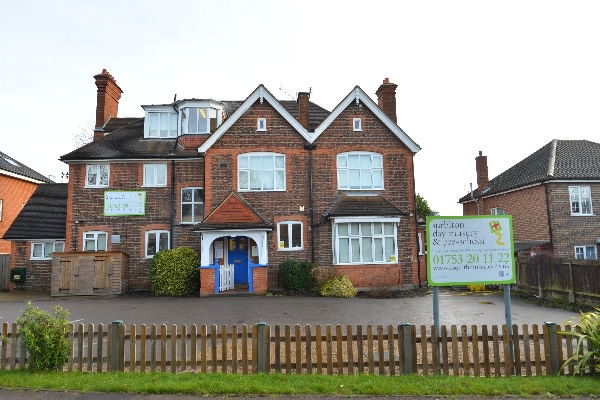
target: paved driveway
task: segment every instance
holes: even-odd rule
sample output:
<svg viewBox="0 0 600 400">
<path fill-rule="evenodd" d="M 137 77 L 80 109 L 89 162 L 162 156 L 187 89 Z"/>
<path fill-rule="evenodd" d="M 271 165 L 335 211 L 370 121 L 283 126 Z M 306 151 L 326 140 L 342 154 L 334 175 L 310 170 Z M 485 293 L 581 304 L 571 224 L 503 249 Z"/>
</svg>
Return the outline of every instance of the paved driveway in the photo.
<svg viewBox="0 0 600 400">
<path fill-rule="evenodd" d="M 170 298 L 161 298 L 144 295 L 126 295 L 108 298 L 86 297 L 51 298 L 48 293 L 28 292 L 17 294 L 2 292 L 0 296 L 0 322 L 14 322 L 26 305 L 28 300 L 41 309 L 50 310 L 58 304 L 70 311 L 70 320 L 79 323 L 109 323 L 115 320 L 121 320 L 127 324 L 218 324 L 254 324 L 262 321 L 270 324 L 353 325 L 410 323 L 417 325 L 433 323 L 431 292 L 419 297 L 388 299 L 353 298 L 347 299 L 312 297 L 254 296 L 233 296 Z M 477 292 L 457 291 L 441 288 L 440 293 L 440 323 L 448 325 L 456 324 L 499 325 L 505 323 L 505 310 L 502 292 L 494 291 Z M 547 321 L 562 323 L 572 317 L 578 317 L 578 313 L 553 309 L 526 303 L 512 296 L 512 322 L 518 324 L 541 324 Z"/>
</svg>

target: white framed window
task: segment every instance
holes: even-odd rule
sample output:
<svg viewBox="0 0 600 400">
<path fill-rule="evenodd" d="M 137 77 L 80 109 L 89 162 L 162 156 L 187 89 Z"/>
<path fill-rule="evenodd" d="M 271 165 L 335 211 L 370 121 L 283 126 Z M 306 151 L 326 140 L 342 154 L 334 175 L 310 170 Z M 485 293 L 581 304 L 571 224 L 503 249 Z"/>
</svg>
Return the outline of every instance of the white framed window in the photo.
<svg viewBox="0 0 600 400">
<path fill-rule="evenodd" d="M 285 166 L 285 155 L 274 153 L 246 153 L 238 156 L 238 189 L 241 191 L 285 191 L 285 177 L 286 173 Z"/>
<path fill-rule="evenodd" d="M 419 232 L 418 235 L 418 253 L 419 255 L 423 255 L 423 242 L 422 233 Z"/>
<path fill-rule="evenodd" d="M 153 164 L 144 164 L 143 179 L 143 186 L 157 186 L 159 187 L 166 186 L 167 178 L 167 164 L 162 164 L 155 163 Z"/>
<path fill-rule="evenodd" d="M 303 224 L 298 221 L 283 221 L 278 223 L 277 227 L 278 241 L 278 251 L 303 250 Z"/>
<path fill-rule="evenodd" d="M 184 134 L 202 134 L 214 132 L 218 126 L 220 117 L 219 115 L 220 111 L 211 107 L 187 107 L 182 109 L 182 129 Z"/>
<path fill-rule="evenodd" d="M 575 246 L 575 259 L 584 260 L 596 260 L 597 258 L 596 246 Z"/>
<path fill-rule="evenodd" d="M 382 154 L 366 152 L 350 152 L 337 155 L 337 167 L 338 189 L 363 190 L 384 189 L 383 176 L 383 159 Z"/>
<path fill-rule="evenodd" d="M 353 131 L 362 131 L 362 119 L 360 118 L 353 118 Z"/>
<path fill-rule="evenodd" d="M 107 232 L 97 231 L 90 231 L 84 233 L 84 251 L 107 251 Z"/>
<path fill-rule="evenodd" d="M 505 215 L 505 211 L 501 208 L 495 207 L 490 209 L 490 215 Z"/>
<path fill-rule="evenodd" d="M 86 164 L 86 187 L 108 187 L 109 185 L 110 166 L 107 164 Z"/>
<path fill-rule="evenodd" d="M 145 137 L 150 138 L 173 138 L 177 136 L 177 130 L 178 114 L 174 112 L 147 112 L 146 134 Z"/>
<path fill-rule="evenodd" d="M 146 244 L 145 257 L 150 258 L 160 251 L 170 249 L 170 236 L 169 231 L 155 230 L 147 231 L 145 235 L 146 240 Z"/>
<path fill-rule="evenodd" d="M 267 129 L 266 118 L 257 118 L 257 131 L 266 131 Z"/>
<path fill-rule="evenodd" d="M 354 219 L 350 218 L 334 219 L 333 234 L 333 246 L 334 264 L 382 264 L 386 263 L 391 264 L 397 262 L 397 225 L 400 219 L 394 218 L 383 218 L 379 219 L 359 218 Z"/>
<path fill-rule="evenodd" d="M 46 241 L 44 242 L 31 242 L 31 260 L 44 260 L 51 259 L 54 252 L 64 252 L 65 241 Z"/>
<path fill-rule="evenodd" d="M 570 186 L 569 189 L 570 204 L 571 210 L 571 215 L 592 215 L 592 210 L 591 193 L 590 186 Z"/>
<path fill-rule="evenodd" d="M 181 224 L 189 224 L 198 223 L 202 221 L 204 213 L 204 192 L 203 188 L 192 187 L 188 188 L 183 188 L 181 194 Z"/>
</svg>

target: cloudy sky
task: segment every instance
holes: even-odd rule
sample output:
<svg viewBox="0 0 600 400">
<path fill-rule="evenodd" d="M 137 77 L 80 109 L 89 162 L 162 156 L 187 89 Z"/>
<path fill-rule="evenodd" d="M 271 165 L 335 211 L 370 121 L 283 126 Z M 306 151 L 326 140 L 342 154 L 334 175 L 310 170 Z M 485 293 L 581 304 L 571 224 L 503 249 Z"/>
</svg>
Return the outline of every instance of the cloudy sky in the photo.
<svg viewBox="0 0 600 400">
<path fill-rule="evenodd" d="M 95 117 L 96 88 L 92 77 L 106 67 L 124 91 L 119 108 L 119 116 L 143 116 L 142 104 L 169 103 L 174 96 L 234 100 L 245 99 L 261 82 L 279 99 L 295 98 L 297 92 L 312 89 L 311 101 L 331 110 L 357 85 L 376 100 L 375 91 L 386 76 L 397 85 L 398 125 L 423 148 L 415 157 L 417 191 L 442 215 L 461 215 L 457 200 L 476 184 L 475 158 L 480 150 L 488 157 L 490 179 L 554 139 L 585 139 L 600 142 L 600 2 L 594 1 L 322 1 L 226 1 L 179 0 L 175 2 L 128 0 L 81 1 L 77 0 L 1 1 L 0 12 L 0 150 L 45 175 L 59 176 L 68 169 L 57 158 L 75 148 L 74 137 L 83 130 L 91 132 Z"/>
</svg>

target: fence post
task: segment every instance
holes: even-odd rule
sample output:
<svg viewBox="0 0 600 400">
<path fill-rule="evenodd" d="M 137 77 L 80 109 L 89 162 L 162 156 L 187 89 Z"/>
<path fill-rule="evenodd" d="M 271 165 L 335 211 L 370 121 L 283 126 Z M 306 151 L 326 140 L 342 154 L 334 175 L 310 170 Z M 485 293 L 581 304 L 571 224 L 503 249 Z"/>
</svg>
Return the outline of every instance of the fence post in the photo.
<svg viewBox="0 0 600 400">
<path fill-rule="evenodd" d="M 259 322 L 257 325 L 257 372 L 261 373 L 265 372 L 266 348 L 265 337 L 265 322 Z"/>
<path fill-rule="evenodd" d="M 411 374 L 414 372 L 412 368 L 412 362 L 413 356 L 412 352 L 413 348 L 412 343 L 412 324 L 405 323 L 401 325 L 403 330 L 404 344 L 403 342 L 404 350 L 404 356 L 405 354 L 404 363 L 404 374 Z"/>
<path fill-rule="evenodd" d="M 545 322 L 548 328 L 549 338 L 550 353 L 551 369 L 551 375 L 557 375 L 560 369 L 558 356 L 558 352 L 557 331 L 556 324 L 553 322 Z"/>
<path fill-rule="evenodd" d="M 124 340 L 121 336 L 121 330 L 120 328 L 124 321 L 118 320 L 114 320 L 111 325 L 111 335 L 112 339 L 111 346 L 111 359 L 109 367 L 109 371 L 121 371 L 121 342 Z"/>
</svg>

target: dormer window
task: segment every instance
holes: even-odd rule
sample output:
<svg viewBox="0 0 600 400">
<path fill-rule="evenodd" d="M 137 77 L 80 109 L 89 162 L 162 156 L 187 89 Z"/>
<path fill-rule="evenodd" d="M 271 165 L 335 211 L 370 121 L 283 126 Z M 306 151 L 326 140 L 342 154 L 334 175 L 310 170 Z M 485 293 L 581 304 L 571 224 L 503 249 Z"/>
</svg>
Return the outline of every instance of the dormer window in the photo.
<svg viewBox="0 0 600 400">
<path fill-rule="evenodd" d="M 173 112 L 148 112 L 147 134 L 146 137 L 151 138 L 173 138 L 177 136 L 177 113 Z"/>
<path fill-rule="evenodd" d="M 362 131 L 362 119 L 360 118 L 353 118 L 353 131 Z"/>
<path fill-rule="evenodd" d="M 182 128 L 183 134 L 197 134 L 210 133 L 215 131 L 220 123 L 220 110 L 209 107 L 187 107 L 182 109 Z"/>
<path fill-rule="evenodd" d="M 267 130 L 266 125 L 266 118 L 258 118 L 257 121 L 257 131 L 265 131 Z"/>
</svg>

